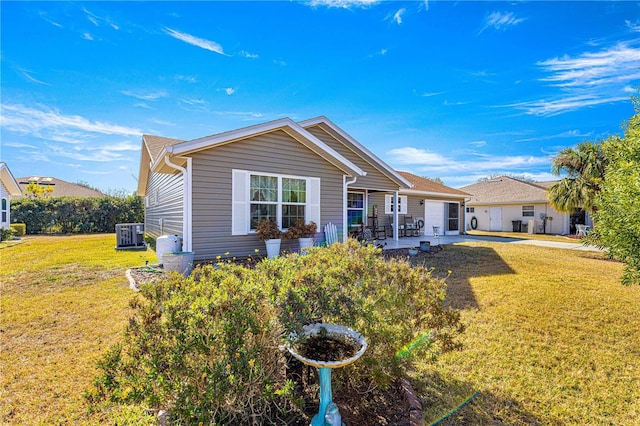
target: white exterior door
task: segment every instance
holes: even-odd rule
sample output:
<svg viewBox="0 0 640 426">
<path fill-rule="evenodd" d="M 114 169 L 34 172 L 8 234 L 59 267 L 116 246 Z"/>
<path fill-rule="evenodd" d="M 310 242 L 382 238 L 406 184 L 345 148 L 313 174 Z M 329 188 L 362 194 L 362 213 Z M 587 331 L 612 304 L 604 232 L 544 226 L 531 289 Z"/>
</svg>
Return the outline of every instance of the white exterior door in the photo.
<svg viewBox="0 0 640 426">
<path fill-rule="evenodd" d="M 502 231 L 502 208 L 500 207 L 490 207 L 490 231 Z"/>
<path fill-rule="evenodd" d="M 443 235 L 445 230 L 445 210 L 446 204 L 442 202 L 432 201 L 425 201 L 425 210 L 424 221 L 425 223 L 424 234 L 432 236 L 433 234 L 433 226 L 440 226 L 440 235 Z"/>
</svg>

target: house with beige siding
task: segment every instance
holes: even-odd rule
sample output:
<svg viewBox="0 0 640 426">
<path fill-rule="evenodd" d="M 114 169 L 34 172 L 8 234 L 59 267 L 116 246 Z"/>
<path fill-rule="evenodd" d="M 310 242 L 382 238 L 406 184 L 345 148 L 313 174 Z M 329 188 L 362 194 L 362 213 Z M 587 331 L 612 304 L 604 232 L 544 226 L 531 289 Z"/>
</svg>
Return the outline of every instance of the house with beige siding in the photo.
<svg viewBox="0 0 640 426">
<path fill-rule="evenodd" d="M 324 116 L 299 122 L 286 118 L 192 140 L 182 140 L 143 135 L 138 189 L 137 193 L 145 198 L 145 233 L 152 238 L 174 233 L 183 239 L 182 251 L 194 251 L 196 260 L 214 259 L 218 256 L 254 256 L 256 248 L 264 254 L 264 245 L 258 240 L 255 230 L 261 219 L 274 219 L 283 231 L 299 219 L 318 224 L 318 241 L 324 238 L 322 231 L 327 222 L 335 224 L 342 239 L 346 239 L 356 223 L 364 223 L 384 201 L 387 195 L 393 205 L 400 200 L 400 191 L 412 188 L 412 183 Z M 282 250 L 294 249 L 293 242 L 283 241 Z M 394 222 L 396 229 L 401 218 L 397 210 L 390 216 L 398 218 Z"/>
<path fill-rule="evenodd" d="M 0 228 L 8 228 L 11 222 L 10 217 L 10 203 L 12 198 L 16 198 L 21 196 L 21 191 L 19 186 L 5 162 L 0 162 Z"/>
<path fill-rule="evenodd" d="M 317 241 L 324 240 L 323 229 L 327 223 L 336 224 L 342 239 L 355 234 L 364 226 L 382 231 L 374 233 L 376 238 L 399 238 L 403 236 L 432 235 L 435 226 L 441 234 L 454 235 L 464 231 L 464 204 L 470 194 L 409 173 L 396 171 L 326 117 L 320 117 L 295 123 L 287 118 L 188 141 L 148 135 L 143 135 L 138 194 L 145 198 L 145 233 L 154 238 L 169 234 L 179 235 L 183 241 L 183 250 L 195 252 L 196 260 L 212 259 L 218 256 L 249 256 L 264 248 L 254 231 L 261 219 L 274 219 L 284 231 L 299 219 L 319 224 Z M 295 250 L 293 242 L 283 241 L 283 250 Z M 418 230 L 406 231 L 409 222 L 422 225 Z"/>
<path fill-rule="evenodd" d="M 488 231 L 516 231 L 532 233 L 561 234 L 576 234 L 576 224 L 592 225 L 590 215 L 579 208 L 573 214 L 561 213 L 555 210 L 548 201 L 546 189 L 556 182 L 526 182 L 506 176 L 502 176 L 459 188 L 472 195 L 466 206 L 466 228 Z"/>
</svg>

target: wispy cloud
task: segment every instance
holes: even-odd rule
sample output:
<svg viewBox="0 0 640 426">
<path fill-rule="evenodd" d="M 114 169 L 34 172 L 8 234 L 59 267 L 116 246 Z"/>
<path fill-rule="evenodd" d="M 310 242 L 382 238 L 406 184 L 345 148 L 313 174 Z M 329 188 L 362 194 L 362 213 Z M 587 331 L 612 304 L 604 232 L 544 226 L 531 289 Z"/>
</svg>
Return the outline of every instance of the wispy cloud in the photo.
<svg viewBox="0 0 640 426">
<path fill-rule="evenodd" d="M 47 83 L 37 79 L 31 75 L 31 71 L 20 68 L 19 71 L 25 79 L 26 79 L 31 82 L 42 85 L 46 85 L 48 86 L 51 85 Z"/>
<path fill-rule="evenodd" d="M 254 54 L 243 50 L 239 52 L 239 55 L 243 57 L 252 59 L 256 59 L 260 56 L 258 54 Z"/>
<path fill-rule="evenodd" d="M 640 44 L 636 40 L 635 45 L 631 42 L 620 42 L 606 49 L 595 52 L 585 52 L 572 57 L 567 55 L 538 62 L 537 64 L 546 75 L 538 80 L 548 83 L 553 87 L 560 89 L 560 93 L 550 98 L 514 104 L 510 106 L 523 110 L 528 114 L 544 116 L 551 116 L 603 104 L 629 100 L 629 87 L 640 78 Z"/>
<path fill-rule="evenodd" d="M 123 90 L 125 91 L 120 91 L 121 94 L 138 99 L 148 101 L 154 101 L 161 98 L 166 97 L 167 95 L 166 91 L 162 90 L 151 92 L 138 92 L 127 90 Z"/>
<path fill-rule="evenodd" d="M 477 141 L 473 141 L 468 144 L 475 146 L 476 148 L 480 148 L 486 145 L 488 143 L 484 140 L 481 140 Z"/>
<path fill-rule="evenodd" d="M 226 56 L 221 45 L 214 41 L 209 40 L 201 38 L 185 33 L 166 27 L 162 30 L 172 37 L 194 46 L 220 54 Z"/>
<path fill-rule="evenodd" d="M 414 94 L 418 95 L 416 96 L 427 97 L 432 97 L 440 95 L 445 93 L 444 91 L 438 92 L 427 92 L 419 93 L 414 90 Z"/>
<path fill-rule="evenodd" d="M 94 39 L 90 33 L 86 32 L 82 34 L 82 38 L 89 41 L 93 41 Z"/>
<path fill-rule="evenodd" d="M 184 109 L 188 111 L 209 111 L 208 106 L 208 101 L 201 99 L 187 98 L 183 98 L 179 101 L 179 105 Z"/>
<path fill-rule="evenodd" d="M 195 83 L 198 81 L 196 77 L 193 76 L 177 75 L 176 74 L 175 79 L 181 81 L 185 81 L 189 83 Z"/>
<path fill-rule="evenodd" d="M 496 30 L 500 30 L 504 31 L 525 21 L 525 18 L 521 18 L 517 17 L 513 12 L 493 12 L 484 19 L 483 25 L 481 29 L 478 34 L 480 34 L 489 28 L 492 28 Z"/>
<path fill-rule="evenodd" d="M 381 2 L 381 0 L 313 0 L 304 3 L 310 6 L 315 7 L 322 6 L 332 8 L 342 8 L 346 9 L 355 8 L 366 8 L 377 4 Z"/>
<path fill-rule="evenodd" d="M 399 25 L 401 25 L 403 21 L 401 17 L 405 14 L 406 10 L 405 8 L 402 8 L 400 9 L 392 15 L 390 15 L 390 19 L 391 19 Z"/>
<path fill-rule="evenodd" d="M 119 25 L 111 21 L 111 19 L 98 16 L 98 15 L 90 11 L 85 7 L 83 7 L 82 10 L 87 16 L 87 18 L 94 26 L 98 27 L 104 24 L 109 26 L 115 30 L 119 30 Z"/>
<path fill-rule="evenodd" d="M 491 155 L 466 155 L 462 158 L 448 157 L 433 151 L 412 147 L 403 147 L 390 150 L 386 153 L 388 161 L 395 167 L 402 169 L 411 168 L 425 173 L 430 176 L 462 174 L 471 172 L 482 173 L 505 171 L 516 172 L 520 170 L 527 170 L 532 167 L 549 165 L 553 156 L 547 155 L 540 156 L 526 155 L 505 156 Z"/>
<path fill-rule="evenodd" d="M 562 132 L 558 134 L 527 138 L 517 139 L 513 142 L 530 142 L 548 140 L 570 138 L 587 138 L 592 136 L 593 132 L 584 133 L 578 130 L 567 130 L 569 131 Z"/>
<path fill-rule="evenodd" d="M 142 130 L 98 121 L 93 121 L 77 115 L 64 115 L 58 111 L 46 108 L 37 109 L 18 104 L 2 104 L 0 108 L 1 126 L 6 130 L 25 135 L 32 135 L 39 138 L 62 141 L 66 142 L 91 139 L 91 134 L 131 136 L 141 136 Z"/>
</svg>

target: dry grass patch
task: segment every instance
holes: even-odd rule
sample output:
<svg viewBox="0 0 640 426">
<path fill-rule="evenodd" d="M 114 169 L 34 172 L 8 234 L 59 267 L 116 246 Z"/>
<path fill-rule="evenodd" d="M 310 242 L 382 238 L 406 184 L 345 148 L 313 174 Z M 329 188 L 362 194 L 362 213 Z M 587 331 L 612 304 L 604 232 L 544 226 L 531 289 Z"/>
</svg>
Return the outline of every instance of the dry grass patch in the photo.
<svg viewBox="0 0 640 426">
<path fill-rule="evenodd" d="M 464 349 L 444 356 L 434 364 L 424 363 L 416 373 L 427 408 L 426 419 L 432 421 L 454 408 L 477 390 L 482 393 L 443 424 L 606 424 L 633 425 L 640 416 L 638 401 L 640 397 L 640 287 L 625 287 L 620 284 L 621 264 L 603 259 L 601 254 L 497 243 L 470 243 L 448 247 L 440 256 L 433 256 L 432 265 L 438 274 L 451 269 L 448 303 L 462 310 L 463 320 L 468 326 L 463 339 Z"/>
<path fill-rule="evenodd" d="M 99 419 L 87 417 L 83 394 L 97 373 L 96 361 L 122 331 L 130 313 L 128 302 L 133 294 L 123 273 L 126 267 L 143 265 L 145 260 L 156 261 L 154 252 L 115 252 L 115 235 L 91 235 L 63 237 L 28 237 L 22 244 L 4 249 L 0 252 L 2 292 L 2 304 L 0 312 L 0 357 L 1 373 L 0 421 L 4 424 L 58 424 L 99 423 Z"/>
</svg>

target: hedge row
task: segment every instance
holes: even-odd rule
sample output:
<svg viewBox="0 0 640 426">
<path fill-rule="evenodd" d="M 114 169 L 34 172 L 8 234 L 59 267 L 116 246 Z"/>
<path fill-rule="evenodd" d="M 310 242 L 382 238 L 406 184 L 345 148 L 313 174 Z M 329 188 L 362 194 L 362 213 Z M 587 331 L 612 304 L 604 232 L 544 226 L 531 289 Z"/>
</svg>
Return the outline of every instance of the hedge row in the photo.
<svg viewBox="0 0 640 426">
<path fill-rule="evenodd" d="M 124 198 L 116 197 L 62 197 L 40 198 L 24 198 L 11 201 L 11 221 L 15 223 L 26 223 L 26 234 L 51 233 L 100 233 L 115 232 L 115 225 L 119 223 L 140 223 L 144 221 L 144 206 L 141 197 L 129 196 Z"/>
</svg>

